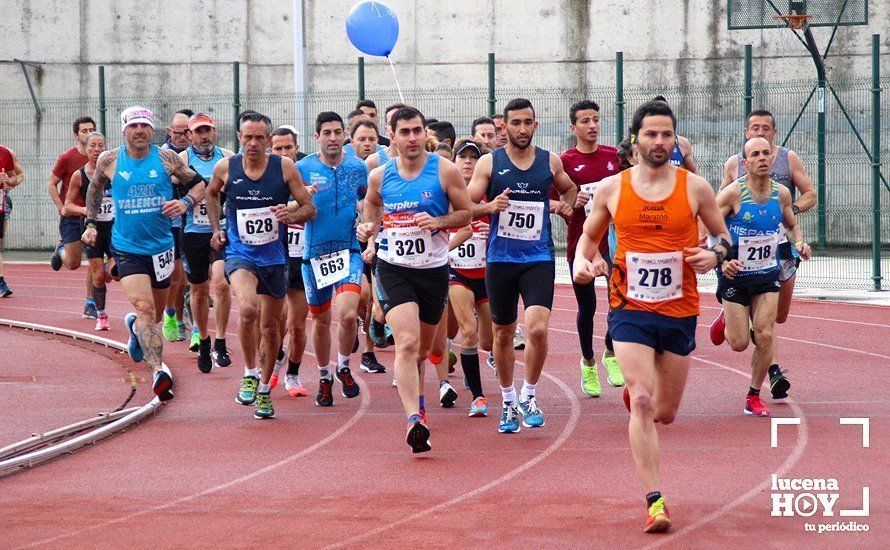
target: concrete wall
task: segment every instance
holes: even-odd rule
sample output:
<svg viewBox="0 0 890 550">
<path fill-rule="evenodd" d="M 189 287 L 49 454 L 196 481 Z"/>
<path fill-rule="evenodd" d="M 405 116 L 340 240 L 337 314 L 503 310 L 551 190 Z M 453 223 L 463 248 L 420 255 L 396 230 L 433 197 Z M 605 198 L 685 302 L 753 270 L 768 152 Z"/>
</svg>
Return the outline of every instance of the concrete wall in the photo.
<svg viewBox="0 0 890 550">
<path fill-rule="evenodd" d="M 546 1 L 536 0 L 388 0 L 400 17 L 401 37 L 393 55 L 404 88 L 487 86 L 487 52 L 496 52 L 498 88 L 538 86 L 574 87 L 614 81 L 614 51 L 625 51 L 627 87 L 641 82 L 658 85 L 734 83 L 739 79 L 743 44 L 755 44 L 755 79 L 812 78 L 813 68 L 807 54 L 788 31 L 727 31 L 724 0 L 593 0 Z M 291 0 L 222 0 L 137 2 L 133 0 L 1 0 L 5 35 L 0 45 L 0 98 L 23 98 L 29 95 L 19 66 L 10 61 L 15 58 L 41 62 L 44 72 L 35 78 L 35 92 L 41 98 L 97 96 L 96 65 L 106 64 L 109 96 L 151 96 L 166 94 L 228 93 L 231 88 L 231 61 L 241 61 L 243 92 L 293 92 L 293 8 Z M 356 50 L 347 42 L 343 19 L 355 0 L 304 0 L 310 90 L 350 90 L 356 87 Z M 870 34 L 880 32 L 885 63 L 890 60 L 890 13 L 884 0 L 870 0 L 870 25 L 841 29 L 829 64 L 833 79 L 868 74 Z M 386 62 L 368 59 L 367 89 L 391 89 L 393 80 Z M 830 30 L 817 28 L 817 40 L 824 45 Z"/>
</svg>

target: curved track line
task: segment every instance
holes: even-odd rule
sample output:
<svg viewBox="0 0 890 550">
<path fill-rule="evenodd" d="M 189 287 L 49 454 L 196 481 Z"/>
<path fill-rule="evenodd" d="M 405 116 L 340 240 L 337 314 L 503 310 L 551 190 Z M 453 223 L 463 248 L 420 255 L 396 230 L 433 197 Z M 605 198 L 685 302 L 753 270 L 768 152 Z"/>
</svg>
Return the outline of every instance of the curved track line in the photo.
<svg viewBox="0 0 890 550">
<path fill-rule="evenodd" d="M 689 526 L 681 528 L 655 542 L 643 548 L 657 548 L 666 544 L 673 543 L 678 539 L 698 529 L 719 518 L 758 495 L 770 486 L 770 481 L 766 479 L 732 501 Z M 805 415 L 797 403 L 792 398 L 787 400 L 795 415 L 801 419 L 798 431 L 798 437 L 794 449 L 775 473 L 780 476 L 784 476 L 802 457 L 808 442 L 808 428 Z M 715 362 L 693 357 L 693 359 L 740 375 L 748 379 L 750 374 Z"/>
<path fill-rule="evenodd" d="M 157 505 L 110 520 L 71 532 L 40 540 L 18 548 L 31 548 L 52 543 L 59 540 L 79 535 L 93 530 L 100 529 L 152 513 L 172 508 L 187 502 L 210 495 L 251 480 L 302 458 L 323 447 L 340 436 L 358 422 L 368 409 L 371 399 L 369 386 L 359 376 L 355 376 L 356 380 L 362 383 L 367 390 L 361 393 L 362 397 L 360 407 L 349 420 L 325 438 L 306 448 L 296 453 L 260 469 L 240 477 L 193 494 L 178 498 L 163 504 Z"/>
<path fill-rule="evenodd" d="M 552 381 L 560 387 L 571 403 L 571 410 L 570 417 L 560 436 L 544 450 L 530 460 L 500 477 L 461 495 L 396 521 L 378 527 L 362 534 L 323 548 L 340 548 L 416 520 L 428 515 L 451 507 L 461 502 L 476 496 L 506 482 L 541 462 L 564 444 L 569 438 L 573 432 L 580 416 L 580 404 L 578 399 L 567 385 L 560 379 L 543 371 L 542 375 Z M 516 361 L 516 365 L 522 365 L 521 361 Z"/>
</svg>

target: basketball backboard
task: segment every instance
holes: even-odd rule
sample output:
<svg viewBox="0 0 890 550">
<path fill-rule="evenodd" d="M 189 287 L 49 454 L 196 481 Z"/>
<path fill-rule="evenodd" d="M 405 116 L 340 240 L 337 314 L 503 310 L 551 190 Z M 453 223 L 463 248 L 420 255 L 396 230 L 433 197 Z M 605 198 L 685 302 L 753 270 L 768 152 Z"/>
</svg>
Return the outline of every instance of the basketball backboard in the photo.
<svg viewBox="0 0 890 550">
<path fill-rule="evenodd" d="M 868 21 L 868 0 L 728 0 L 727 17 L 729 30 L 781 28 L 786 24 L 781 20 L 776 20 L 774 16 L 794 13 L 810 15 L 809 23 L 810 27 L 823 26 L 843 26 L 866 25 Z"/>
</svg>

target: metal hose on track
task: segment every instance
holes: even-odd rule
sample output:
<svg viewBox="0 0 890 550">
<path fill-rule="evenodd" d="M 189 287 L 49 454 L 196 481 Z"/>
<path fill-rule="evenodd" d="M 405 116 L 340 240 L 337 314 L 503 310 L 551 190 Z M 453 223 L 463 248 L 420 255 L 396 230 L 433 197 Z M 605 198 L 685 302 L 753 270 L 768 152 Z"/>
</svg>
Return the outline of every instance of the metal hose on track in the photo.
<svg viewBox="0 0 890 550">
<path fill-rule="evenodd" d="M 62 455 L 68 454 L 126 429 L 142 420 L 157 410 L 162 403 L 157 397 L 142 406 L 125 408 L 136 393 L 136 378 L 128 368 L 122 366 L 129 373 L 131 389 L 130 394 L 123 404 L 113 411 L 106 413 L 41 434 L 35 434 L 28 438 L 0 449 L 0 477 L 6 476 Z M 0 319 L 0 326 L 10 327 L 43 332 L 101 345 L 118 350 L 126 350 L 126 345 L 116 341 L 72 330 L 51 326 L 6 319 Z"/>
</svg>

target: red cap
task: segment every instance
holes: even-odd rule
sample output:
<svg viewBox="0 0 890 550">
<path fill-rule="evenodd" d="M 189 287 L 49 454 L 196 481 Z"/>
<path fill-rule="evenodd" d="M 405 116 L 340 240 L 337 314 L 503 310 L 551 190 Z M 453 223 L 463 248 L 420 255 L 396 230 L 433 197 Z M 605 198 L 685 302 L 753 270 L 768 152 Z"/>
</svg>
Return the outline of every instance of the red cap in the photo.
<svg viewBox="0 0 890 550">
<path fill-rule="evenodd" d="M 202 126 L 208 126 L 215 129 L 215 122 L 213 118 L 206 114 L 200 113 L 193 116 L 189 119 L 189 130 L 193 131 Z"/>
</svg>

